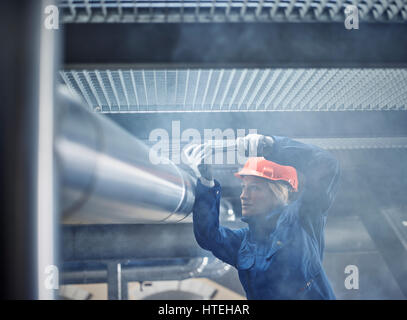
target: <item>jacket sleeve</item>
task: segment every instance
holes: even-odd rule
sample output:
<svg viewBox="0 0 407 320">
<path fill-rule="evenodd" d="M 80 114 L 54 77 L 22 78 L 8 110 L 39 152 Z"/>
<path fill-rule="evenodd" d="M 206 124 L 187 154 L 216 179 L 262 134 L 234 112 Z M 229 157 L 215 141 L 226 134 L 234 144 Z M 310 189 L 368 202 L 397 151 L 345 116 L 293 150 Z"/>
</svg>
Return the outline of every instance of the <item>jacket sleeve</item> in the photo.
<svg viewBox="0 0 407 320">
<path fill-rule="evenodd" d="M 337 191 L 340 172 L 339 162 L 335 159 L 331 153 L 316 146 L 302 143 L 285 137 L 273 136 L 274 142 L 271 154 L 269 160 L 285 165 L 293 166 L 304 175 L 305 179 L 300 185 L 301 190 L 299 190 L 302 204 L 300 214 L 317 216 L 326 215 L 335 197 Z"/>
<path fill-rule="evenodd" d="M 233 230 L 219 225 L 219 212 L 221 193 L 221 188 L 218 182 L 215 179 L 215 186 L 211 188 L 205 186 L 198 180 L 195 195 L 195 202 L 193 210 L 193 224 L 195 237 L 198 243 L 203 249 L 211 251 L 214 255 L 214 256 L 231 265 L 236 267 L 238 252 L 244 236 L 244 229 Z"/>
</svg>

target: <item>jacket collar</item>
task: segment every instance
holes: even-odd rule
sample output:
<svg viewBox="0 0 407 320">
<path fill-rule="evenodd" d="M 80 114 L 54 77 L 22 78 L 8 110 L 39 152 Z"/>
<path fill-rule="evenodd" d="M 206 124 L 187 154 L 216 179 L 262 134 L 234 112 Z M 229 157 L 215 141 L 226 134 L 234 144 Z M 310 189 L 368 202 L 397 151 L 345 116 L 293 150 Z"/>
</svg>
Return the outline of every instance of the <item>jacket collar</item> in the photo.
<svg viewBox="0 0 407 320">
<path fill-rule="evenodd" d="M 272 232 L 285 220 L 285 216 L 284 212 L 288 209 L 288 205 L 283 205 L 278 207 L 272 211 L 266 214 L 250 216 L 242 217 L 241 220 L 249 225 L 250 232 L 256 240 L 267 240 Z"/>
</svg>

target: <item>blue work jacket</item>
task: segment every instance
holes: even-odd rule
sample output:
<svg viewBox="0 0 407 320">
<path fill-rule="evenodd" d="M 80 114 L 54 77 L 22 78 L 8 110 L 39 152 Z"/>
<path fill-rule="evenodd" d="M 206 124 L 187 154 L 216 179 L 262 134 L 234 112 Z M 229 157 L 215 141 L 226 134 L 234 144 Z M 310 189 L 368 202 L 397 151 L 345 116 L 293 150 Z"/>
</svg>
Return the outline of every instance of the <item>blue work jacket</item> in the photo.
<svg viewBox="0 0 407 320">
<path fill-rule="evenodd" d="M 295 167 L 303 176 L 303 184 L 296 200 L 287 205 L 279 207 L 268 214 L 241 218 L 249 227 L 240 229 L 231 229 L 219 225 L 219 210 L 221 194 L 221 188 L 218 182 L 211 188 L 205 186 L 198 180 L 196 188 L 196 198 L 193 211 L 194 234 L 198 243 L 202 248 L 210 251 L 219 259 L 235 267 L 238 271 L 239 277 L 248 299 L 335 299 L 334 293 L 322 266 L 324 247 L 324 230 L 327 218 L 327 214 L 336 193 L 340 171 L 338 161 L 328 152 L 315 146 L 301 143 L 288 138 L 274 136 L 274 144 L 268 160 Z"/>
</svg>

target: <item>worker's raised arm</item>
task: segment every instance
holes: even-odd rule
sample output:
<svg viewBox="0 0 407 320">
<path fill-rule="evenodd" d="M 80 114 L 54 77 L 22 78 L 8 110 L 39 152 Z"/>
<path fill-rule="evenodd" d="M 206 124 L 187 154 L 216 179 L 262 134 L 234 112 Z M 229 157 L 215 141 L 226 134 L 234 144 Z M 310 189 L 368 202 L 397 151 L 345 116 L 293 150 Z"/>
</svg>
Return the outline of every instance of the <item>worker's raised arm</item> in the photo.
<svg viewBox="0 0 407 320">
<path fill-rule="evenodd" d="M 316 146 L 302 143 L 285 137 L 277 136 L 265 136 L 257 134 L 250 134 L 245 137 L 237 139 L 237 143 L 240 149 L 253 154 L 263 155 L 266 159 L 277 163 L 281 165 L 292 166 L 303 175 L 303 181 L 300 181 L 300 189 L 302 204 L 302 208 L 301 213 L 316 216 L 326 214 L 336 195 L 340 173 L 339 163 L 331 153 Z"/>
<path fill-rule="evenodd" d="M 221 193 L 221 188 L 218 182 L 213 179 L 210 165 L 205 163 L 205 159 L 210 156 L 212 151 L 210 146 L 206 145 L 192 145 L 184 150 L 185 159 L 197 178 L 197 183 L 195 191 L 195 201 L 193 211 L 193 222 L 195 238 L 200 246 L 204 249 L 211 251 L 216 257 L 229 264 L 236 266 L 236 260 L 238 251 L 243 238 L 244 230 L 233 230 L 219 226 L 219 213 Z"/>
<path fill-rule="evenodd" d="M 340 173 L 339 163 L 330 152 L 313 145 L 306 144 L 284 137 L 276 136 L 272 136 L 273 140 L 271 151 L 267 156 L 272 161 L 285 165 L 293 166 L 304 175 L 305 179 L 302 190 L 300 190 L 304 208 L 308 211 L 307 214 L 326 214 L 334 199 L 337 190 Z"/>
<path fill-rule="evenodd" d="M 198 178 L 196 190 L 196 198 L 193 211 L 193 224 L 195 237 L 198 243 L 202 248 L 210 251 L 219 259 L 231 265 L 236 267 L 236 261 L 238 253 L 244 234 L 244 230 L 242 229 L 234 230 L 220 226 L 219 223 L 219 213 L 221 193 L 221 188 L 218 182 L 216 180 L 214 187 L 208 187 L 202 184 Z"/>
</svg>

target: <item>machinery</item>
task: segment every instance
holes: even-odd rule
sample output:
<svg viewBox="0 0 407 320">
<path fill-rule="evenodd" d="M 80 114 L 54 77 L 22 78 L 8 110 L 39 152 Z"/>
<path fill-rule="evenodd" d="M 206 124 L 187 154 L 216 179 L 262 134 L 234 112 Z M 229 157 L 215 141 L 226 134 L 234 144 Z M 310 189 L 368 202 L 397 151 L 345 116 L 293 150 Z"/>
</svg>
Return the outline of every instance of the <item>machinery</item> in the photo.
<svg viewBox="0 0 407 320">
<path fill-rule="evenodd" d="M 9 45 L 2 49 L 2 91 L 5 97 L 1 131 L 4 210 L 2 225 L 4 261 L 8 261 L 2 274 L 6 298 L 57 299 L 56 284 L 108 283 L 108 299 L 128 299 L 128 283 L 183 280 L 193 278 L 210 278 L 242 296 L 236 273 L 197 245 L 193 236 L 191 212 L 194 201 L 194 178 L 182 162 L 182 149 L 192 140 L 204 142 L 215 141 L 214 149 L 219 148 L 219 163 L 214 165 L 214 176 L 222 184 L 221 222 L 233 228 L 240 228 L 239 181 L 232 175 L 240 166 L 231 140 L 252 132 L 268 135 L 285 135 L 330 149 L 340 161 L 343 172 L 341 186 L 327 225 L 324 264 L 339 299 L 405 299 L 407 295 L 407 221 L 405 192 L 407 176 L 407 4 L 406 0 L 321 1 L 317 0 L 209 1 L 47 1 L 23 1 L 18 5 L 9 2 L 8 9 L 0 14 L 0 20 L 9 28 L 1 28 L 0 39 Z M 358 266 L 360 290 L 348 290 L 345 285 L 347 266 Z M 46 7 L 58 9 L 58 29 L 47 29 L 42 22 L 53 13 Z M 344 24 L 349 17 L 345 11 L 351 4 L 359 20 Z M 47 266 L 58 266 L 58 281 L 48 281 L 53 274 Z"/>
</svg>

